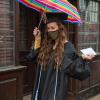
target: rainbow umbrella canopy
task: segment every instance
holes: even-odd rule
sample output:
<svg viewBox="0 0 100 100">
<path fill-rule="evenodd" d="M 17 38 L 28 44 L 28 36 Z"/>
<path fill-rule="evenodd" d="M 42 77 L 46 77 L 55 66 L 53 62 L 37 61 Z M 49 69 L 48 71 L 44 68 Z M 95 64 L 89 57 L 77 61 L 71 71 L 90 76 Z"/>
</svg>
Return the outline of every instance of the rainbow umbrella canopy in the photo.
<svg viewBox="0 0 100 100">
<path fill-rule="evenodd" d="M 81 21 L 80 16 L 76 8 L 77 7 L 75 7 L 66 0 L 16 0 L 19 2 L 23 4 L 28 7 L 40 12 L 46 12 L 44 13 L 54 12 L 52 13 L 58 12 L 62 12 L 68 14 L 68 19 L 66 16 L 66 21 L 72 22 L 72 23 L 76 22 L 80 23 Z"/>
<path fill-rule="evenodd" d="M 74 6 L 66 0 L 37 0 L 38 2 L 43 4 L 44 5 L 49 6 L 47 7 L 51 7 L 61 12 L 63 12 L 67 14 L 68 14 L 68 21 L 71 22 L 77 22 L 81 23 L 80 15 L 79 14 L 75 6 Z"/>
<path fill-rule="evenodd" d="M 42 4 L 36 0 L 16 0 L 19 2 L 23 4 L 28 7 L 40 12 L 57 12 L 59 11 L 54 8 L 46 6 L 43 4 Z"/>
</svg>

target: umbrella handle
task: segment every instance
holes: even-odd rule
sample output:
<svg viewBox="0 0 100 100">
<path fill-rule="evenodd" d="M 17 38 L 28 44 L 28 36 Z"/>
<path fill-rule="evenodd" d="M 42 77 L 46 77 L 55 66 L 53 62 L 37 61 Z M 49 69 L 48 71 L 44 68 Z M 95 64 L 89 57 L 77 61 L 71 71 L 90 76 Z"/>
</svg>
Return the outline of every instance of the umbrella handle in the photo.
<svg viewBox="0 0 100 100">
<path fill-rule="evenodd" d="M 38 25 L 38 29 L 39 29 L 42 21 L 43 20 L 44 12 L 43 12 L 41 16 L 41 18 Z"/>
</svg>

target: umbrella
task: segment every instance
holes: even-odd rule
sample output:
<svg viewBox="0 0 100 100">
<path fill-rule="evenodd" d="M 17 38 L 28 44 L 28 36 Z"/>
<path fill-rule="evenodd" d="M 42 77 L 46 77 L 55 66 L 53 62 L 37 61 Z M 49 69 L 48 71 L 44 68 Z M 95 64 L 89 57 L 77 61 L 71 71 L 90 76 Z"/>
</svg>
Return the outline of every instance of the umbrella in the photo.
<svg viewBox="0 0 100 100">
<path fill-rule="evenodd" d="M 71 16 L 72 18 L 73 16 L 73 20 L 74 19 L 78 22 L 80 23 L 81 21 L 80 16 L 76 8 L 77 7 L 75 7 L 66 0 L 36 0 L 39 2 L 49 7 L 55 8 L 57 10 L 61 12 L 63 12 Z"/>
<path fill-rule="evenodd" d="M 16 0 L 19 2 L 25 5 L 25 6 L 33 9 L 40 12 L 57 12 L 58 10 L 51 8 L 53 7 L 48 7 L 42 4 L 36 0 Z"/>
<path fill-rule="evenodd" d="M 47 17 L 46 19 L 46 15 L 45 12 L 57 12 L 59 11 L 51 7 L 48 7 L 42 4 L 36 0 L 16 0 L 19 2 L 27 7 L 28 7 L 40 12 L 43 12 L 40 19 L 38 26 L 38 28 L 39 28 L 43 19 L 46 21 Z"/>
<path fill-rule="evenodd" d="M 49 12 L 50 14 L 50 12 L 54 13 L 59 12 L 63 12 L 68 14 L 68 20 L 66 16 L 66 21 L 73 22 L 80 22 L 80 17 L 76 8 L 77 7 L 75 7 L 67 1 L 65 0 L 16 0 L 19 2 L 23 4 L 28 7 L 40 12 L 43 12 L 38 26 L 39 27 L 43 19 L 48 19 L 44 17 L 46 17 L 46 14 L 44 14 Z M 56 6 L 55 8 L 55 4 L 56 2 Z"/>
<path fill-rule="evenodd" d="M 63 20 L 66 22 L 77 23 L 78 21 L 74 18 L 72 16 L 68 16 L 67 20 Z"/>
</svg>

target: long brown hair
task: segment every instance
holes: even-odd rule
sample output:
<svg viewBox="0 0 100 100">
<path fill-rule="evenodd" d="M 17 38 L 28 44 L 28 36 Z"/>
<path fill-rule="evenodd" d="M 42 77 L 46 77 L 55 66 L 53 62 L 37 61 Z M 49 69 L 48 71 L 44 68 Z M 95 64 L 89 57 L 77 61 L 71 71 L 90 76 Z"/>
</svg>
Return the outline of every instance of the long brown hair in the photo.
<svg viewBox="0 0 100 100">
<path fill-rule="evenodd" d="M 67 38 L 66 34 L 66 30 L 63 24 L 59 21 L 53 21 L 56 22 L 57 23 L 59 30 L 59 34 L 56 40 L 55 41 L 57 44 L 57 48 L 56 46 L 55 52 L 53 58 L 54 56 L 54 68 L 57 69 L 61 69 L 61 65 L 60 67 L 63 57 L 64 49 L 64 45 L 65 41 Z M 45 69 L 46 68 L 49 60 L 49 58 L 51 55 L 49 54 L 51 54 L 54 43 L 53 42 L 48 36 L 45 32 L 45 34 L 44 38 L 40 51 L 39 50 L 38 60 L 38 64 L 42 65 Z M 49 21 L 49 23 L 52 22 L 52 21 Z"/>
</svg>

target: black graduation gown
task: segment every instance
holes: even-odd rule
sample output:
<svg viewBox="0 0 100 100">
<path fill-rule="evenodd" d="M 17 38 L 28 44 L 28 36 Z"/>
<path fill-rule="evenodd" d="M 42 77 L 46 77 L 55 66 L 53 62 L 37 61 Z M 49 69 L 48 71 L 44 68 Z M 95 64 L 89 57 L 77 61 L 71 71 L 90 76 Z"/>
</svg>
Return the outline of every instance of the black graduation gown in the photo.
<svg viewBox="0 0 100 100">
<path fill-rule="evenodd" d="M 69 42 L 67 42 L 66 44 L 65 42 L 64 53 L 64 57 L 62 61 L 62 70 L 60 70 L 58 71 L 57 84 L 56 91 L 55 100 L 65 100 L 65 95 L 67 94 L 68 78 L 68 74 L 66 74 L 67 70 L 71 69 L 69 70 L 71 70 L 72 66 L 70 67 L 71 64 L 76 61 L 76 63 L 79 63 L 80 60 L 81 64 L 83 60 L 79 57 L 75 50 L 74 46 Z M 50 60 L 49 60 L 47 69 L 45 71 L 43 70 L 42 69 L 40 81 L 38 95 L 38 99 L 36 100 L 54 100 L 55 83 L 56 81 L 56 71 L 53 67 L 53 60 L 50 56 Z M 37 67 L 37 73 L 36 77 L 35 84 L 32 94 L 32 99 L 30 100 L 35 100 L 36 91 L 38 86 L 39 78 L 40 68 L 42 67 L 38 66 Z M 35 56 L 37 52 L 35 50 L 34 54 L 35 52 L 34 56 Z M 77 61 L 75 60 L 78 59 Z"/>
</svg>

